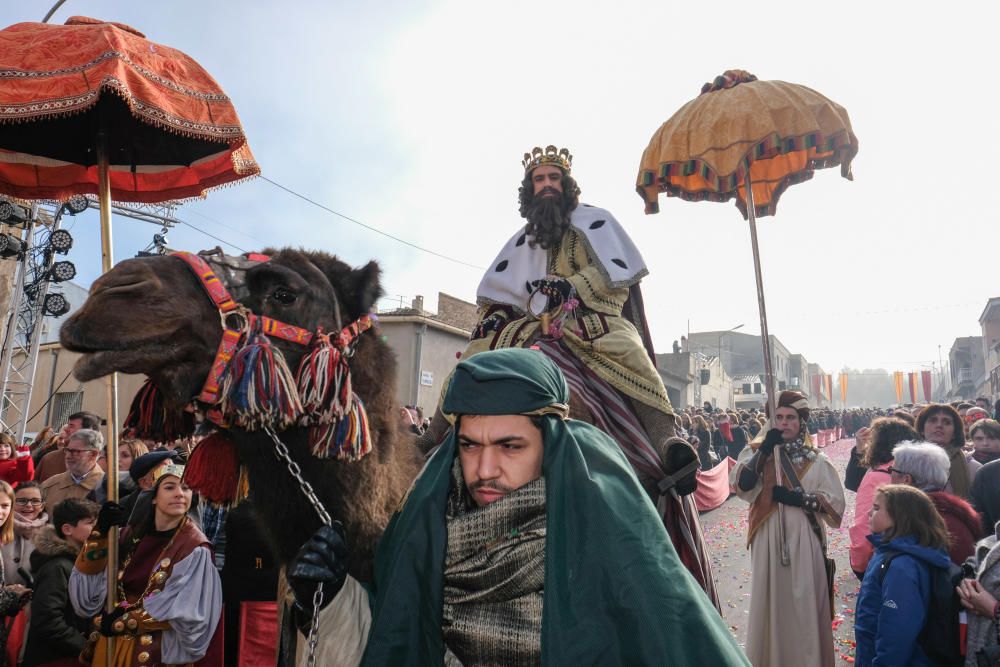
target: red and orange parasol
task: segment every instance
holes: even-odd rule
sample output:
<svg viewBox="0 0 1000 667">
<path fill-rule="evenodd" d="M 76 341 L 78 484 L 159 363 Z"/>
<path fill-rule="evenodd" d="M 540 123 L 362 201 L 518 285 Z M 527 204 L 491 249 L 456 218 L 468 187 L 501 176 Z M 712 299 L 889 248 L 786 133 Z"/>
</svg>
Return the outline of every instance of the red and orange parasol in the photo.
<svg viewBox="0 0 1000 667">
<path fill-rule="evenodd" d="M 110 211 L 111 201 L 153 203 L 204 196 L 207 191 L 260 173 L 231 101 L 204 68 L 184 53 L 146 39 L 143 34 L 129 26 L 73 16 L 63 26 L 23 22 L 0 31 L 0 194 L 23 199 L 66 199 L 77 194 L 97 194 L 100 205 L 103 272 L 113 265 Z M 117 500 L 117 379 L 108 375 L 108 499 Z M 109 538 L 108 610 L 115 604 L 116 535 Z"/>
</svg>

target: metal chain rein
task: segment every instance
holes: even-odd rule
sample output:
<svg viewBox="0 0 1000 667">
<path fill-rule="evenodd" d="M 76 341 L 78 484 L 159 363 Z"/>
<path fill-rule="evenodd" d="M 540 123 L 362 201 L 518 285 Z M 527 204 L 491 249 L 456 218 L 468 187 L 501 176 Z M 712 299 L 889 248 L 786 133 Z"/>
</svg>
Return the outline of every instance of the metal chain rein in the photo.
<svg viewBox="0 0 1000 667">
<path fill-rule="evenodd" d="M 289 472 L 298 484 L 303 494 L 313 507 L 323 525 L 332 525 L 332 519 L 308 482 L 302 477 L 300 466 L 291 458 L 288 448 L 278 437 L 270 427 L 265 427 L 264 430 L 274 442 L 276 457 L 285 464 Z M 315 654 L 318 641 L 318 634 L 319 616 L 323 600 L 323 585 L 320 581 L 313 596 L 313 609 L 308 638 L 308 654 L 307 663 L 308 667 L 315 667 Z"/>
</svg>

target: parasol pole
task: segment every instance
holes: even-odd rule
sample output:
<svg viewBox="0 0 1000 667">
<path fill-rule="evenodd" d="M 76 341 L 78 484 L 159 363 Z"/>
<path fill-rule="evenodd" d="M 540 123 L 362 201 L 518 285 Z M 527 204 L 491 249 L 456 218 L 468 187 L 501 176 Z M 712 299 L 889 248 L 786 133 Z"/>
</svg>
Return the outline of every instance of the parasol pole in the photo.
<svg viewBox="0 0 1000 667">
<path fill-rule="evenodd" d="M 102 265 L 102 274 L 111 270 L 113 263 L 109 166 L 108 134 L 103 127 L 98 131 L 96 145 L 98 176 L 98 191 L 101 237 Z M 117 428 L 118 422 L 117 387 L 117 373 L 113 373 L 105 377 L 107 397 L 107 472 L 106 476 L 108 501 L 118 502 L 118 479 L 119 469 Z M 113 611 L 117 601 L 118 536 L 119 530 L 115 525 L 109 530 L 108 538 L 106 614 Z M 113 667 L 115 637 L 107 637 L 107 667 Z"/>
<path fill-rule="evenodd" d="M 772 427 L 776 406 L 773 370 L 761 269 L 754 202 L 749 165 L 745 178 L 745 185 L 747 196 L 746 202 L 750 227 L 760 320 L 762 348 L 766 378 L 769 423 Z M 778 517 L 779 539 L 781 547 L 781 563 L 785 566 L 790 565 L 790 555 L 785 535 L 785 526 L 783 506 L 778 503 Z M 774 450 L 774 461 L 776 472 L 776 480 L 780 484 L 782 472 L 779 464 L 780 446 Z"/>
</svg>

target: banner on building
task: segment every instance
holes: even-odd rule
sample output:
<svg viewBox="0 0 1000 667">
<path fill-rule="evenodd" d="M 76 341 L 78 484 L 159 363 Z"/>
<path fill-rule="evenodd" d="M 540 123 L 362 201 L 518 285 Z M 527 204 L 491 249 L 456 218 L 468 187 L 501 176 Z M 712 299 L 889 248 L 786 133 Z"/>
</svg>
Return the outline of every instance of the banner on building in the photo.
<svg viewBox="0 0 1000 667">
<path fill-rule="evenodd" d="M 812 390 L 815 403 L 818 407 L 821 396 L 821 376 L 817 375 L 814 375 L 811 377 L 812 381 Z"/>
<path fill-rule="evenodd" d="M 909 386 L 910 403 L 914 404 L 917 403 L 917 397 L 918 393 L 917 388 L 917 381 L 918 375 L 915 371 L 908 374 Z"/>
<path fill-rule="evenodd" d="M 832 396 L 833 398 L 832 389 L 832 375 L 826 374 L 824 377 L 825 382 L 826 394 L 827 399 L 832 402 Z"/>
<path fill-rule="evenodd" d="M 903 387 L 903 372 L 899 371 L 895 371 L 893 374 L 895 392 L 898 405 L 902 403 Z"/>
<path fill-rule="evenodd" d="M 921 377 L 925 402 L 929 403 L 932 402 L 932 376 L 931 371 L 925 370 L 921 372 Z"/>
<path fill-rule="evenodd" d="M 844 408 L 847 406 L 847 398 L 848 376 L 846 372 L 842 372 L 840 375 L 840 388 L 841 400 Z"/>
</svg>

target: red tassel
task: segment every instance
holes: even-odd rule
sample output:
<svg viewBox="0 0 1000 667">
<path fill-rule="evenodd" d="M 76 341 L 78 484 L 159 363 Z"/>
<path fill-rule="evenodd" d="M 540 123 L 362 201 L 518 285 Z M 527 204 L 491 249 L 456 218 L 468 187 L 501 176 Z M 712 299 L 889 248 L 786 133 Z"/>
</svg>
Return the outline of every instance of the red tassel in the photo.
<svg viewBox="0 0 1000 667">
<path fill-rule="evenodd" d="M 193 450 L 185 466 L 184 481 L 202 497 L 214 504 L 228 507 L 236 505 L 246 497 L 246 478 L 245 471 L 239 460 L 235 444 L 225 432 L 215 432 L 202 440 Z"/>
<path fill-rule="evenodd" d="M 193 415 L 183 411 L 167 410 L 161 392 L 148 378 L 133 399 L 128 413 L 123 424 L 125 429 L 134 429 L 134 436 L 141 439 L 153 440 L 157 442 L 170 442 L 178 438 L 187 437 L 194 432 L 194 422 Z"/>
</svg>

